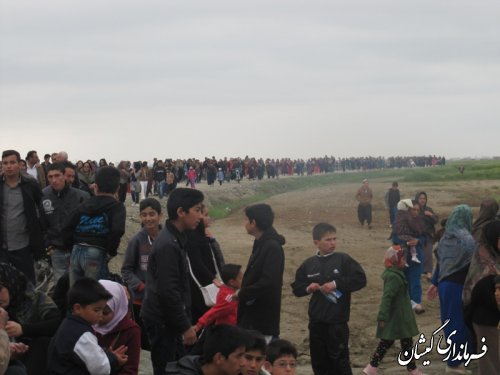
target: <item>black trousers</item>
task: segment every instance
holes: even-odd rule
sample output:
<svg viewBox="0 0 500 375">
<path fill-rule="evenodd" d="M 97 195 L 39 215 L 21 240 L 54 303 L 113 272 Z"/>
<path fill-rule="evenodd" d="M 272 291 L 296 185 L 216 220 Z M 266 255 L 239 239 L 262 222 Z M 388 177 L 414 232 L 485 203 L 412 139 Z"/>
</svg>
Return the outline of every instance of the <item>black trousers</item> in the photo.
<svg viewBox="0 0 500 375">
<path fill-rule="evenodd" d="M 365 205 L 360 205 L 362 204 L 358 205 L 358 217 L 359 221 L 363 226 L 365 219 L 367 223 L 369 225 L 370 225 L 372 221 L 372 208 L 371 204 Z"/>
<path fill-rule="evenodd" d="M 330 324 L 326 323 L 311 323 L 309 325 L 311 364 L 315 375 L 352 375 L 352 371 L 350 365 L 348 341 L 349 341 L 349 329 L 347 323 Z"/>
</svg>

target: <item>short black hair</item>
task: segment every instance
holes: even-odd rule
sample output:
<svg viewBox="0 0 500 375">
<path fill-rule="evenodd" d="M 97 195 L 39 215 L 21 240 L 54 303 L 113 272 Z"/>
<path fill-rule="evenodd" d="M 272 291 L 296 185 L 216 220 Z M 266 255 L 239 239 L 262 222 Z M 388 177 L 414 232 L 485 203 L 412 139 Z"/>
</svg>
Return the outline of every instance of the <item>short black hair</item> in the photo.
<svg viewBox="0 0 500 375">
<path fill-rule="evenodd" d="M 260 230 L 264 231 L 272 227 L 274 220 L 274 213 L 271 208 L 268 204 L 260 203 L 262 204 L 256 204 L 245 208 L 245 214 L 250 222 L 255 220 L 256 225 Z"/>
<path fill-rule="evenodd" d="M 51 156 L 51 155 L 47 153 L 44 155 L 44 159 L 52 157 Z"/>
<path fill-rule="evenodd" d="M 54 170 L 60 171 L 60 172 L 64 174 L 65 169 L 65 165 L 66 164 L 57 162 L 50 164 L 47 168 L 47 172 Z"/>
<path fill-rule="evenodd" d="M 291 356 L 296 359 L 298 355 L 297 349 L 295 347 L 292 343 L 286 340 L 282 339 L 278 339 L 273 341 L 268 345 L 266 353 L 266 359 L 272 364 L 281 357 L 286 356 Z"/>
<path fill-rule="evenodd" d="M 321 240 L 321 239 L 325 234 L 330 233 L 336 233 L 336 228 L 332 225 L 328 223 L 322 222 L 315 225 L 312 232 L 313 238 L 313 240 Z"/>
<path fill-rule="evenodd" d="M 222 280 L 226 285 L 228 284 L 230 280 L 236 279 L 236 278 L 241 270 L 241 265 L 232 264 L 228 263 L 229 264 L 225 264 L 221 267 L 220 274 Z"/>
<path fill-rule="evenodd" d="M 112 295 L 95 279 L 87 277 L 83 277 L 75 282 L 73 286 L 69 289 L 68 294 L 68 303 L 71 310 L 76 303 L 82 306 L 86 306 L 104 300 L 108 300 L 112 298 Z"/>
<path fill-rule="evenodd" d="M 118 169 L 114 167 L 108 166 L 101 166 L 97 171 L 95 175 L 95 182 L 100 192 L 110 194 L 114 194 L 117 190 L 119 186 L 120 178 L 120 173 Z"/>
<path fill-rule="evenodd" d="M 208 329 L 205 341 L 203 345 L 203 353 L 204 363 L 211 363 L 214 357 L 217 353 L 221 353 L 226 358 L 237 349 L 241 347 L 247 347 L 249 340 L 249 336 L 246 331 L 239 327 L 225 324 L 218 325 L 215 325 Z"/>
<path fill-rule="evenodd" d="M 247 334 L 249 335 L 249 340 L 246 346 L 246 351 L 259 351 L 263 353 L 265 356 L 267 349 L 267 344 L 264 335 L 258 331 L 254 330 L 247 330 Z"/>
<path fill-rule="evenodd" d="M 175 188 L 170 194 L 167 203 L 167 213 L 170 220 L 176 220 L 178 217 L 177 209 L 182 208 L 184 212 L 188 212 L 194 206 L 203 202 L 204 196 L 202 192 L 198 190 L 190 188 Z"/>
<path fill-rule="evenodd" d="M 18 151 L 14 150 L 6 150 L 2 152 L 2 159 L 9 156 L 15 155 L 18 163 L 21 159 L 20 154 Z"/>
<path fill-rule="evenodd" d="M 26 160 L 30 158 L 35 154 L 37 154 L 37 151 L 31 150 L 32 151 L 28 151 L 26 158 Z"/>
<path fill-rule="evenodd" d="M 139 207 L 139 211 L 143 211 L 145 209 L 149 207 L 154 210 L 159 214 L 161 214 L 161 205 L 159 201 L 154 198 L 146 198 L 141 201 Z"/>
</svg>

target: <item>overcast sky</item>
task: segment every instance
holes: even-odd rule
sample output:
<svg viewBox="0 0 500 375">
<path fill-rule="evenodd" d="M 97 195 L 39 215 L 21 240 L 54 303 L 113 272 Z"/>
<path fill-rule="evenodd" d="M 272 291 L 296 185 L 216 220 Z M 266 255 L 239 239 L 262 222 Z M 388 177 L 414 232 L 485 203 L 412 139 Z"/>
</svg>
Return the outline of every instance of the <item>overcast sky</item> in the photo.
<svg viewBox="0 0 500 375">
<path fill-rule="evenodd" d="M 191 1 L 35 0 L 0 0 L 0 149 L 17 148 L 24 157 L 28 150 L 35 149 L 40 155 L 66 149 L 71 159 L 150 160 L 154 157 L 168 158 L 243 156 L 305 158 L 326 155 L 339 156 L 444 155 L 448 157 L 500 156 L 500 1 L 311 0 Z"/>
</svg>

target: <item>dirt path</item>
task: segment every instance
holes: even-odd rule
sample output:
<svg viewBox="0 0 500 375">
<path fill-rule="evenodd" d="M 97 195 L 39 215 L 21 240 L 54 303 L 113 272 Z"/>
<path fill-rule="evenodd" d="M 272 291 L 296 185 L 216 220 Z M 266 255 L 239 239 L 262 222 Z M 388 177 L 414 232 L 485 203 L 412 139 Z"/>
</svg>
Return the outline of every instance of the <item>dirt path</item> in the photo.
<svg viewBox="0 0 500 375">
<path fill-rule="evenodd" d="M 357 221 L 354 194 L 360 184 L 345 184 L 277 195 L 267 200 L 275 212 L 275 227 L 286 239 L 285 252 L 286 256 L 281 321 L 281 337 L 288 339 L 297 345 L 300 352 L 301 374 L 312 374 L 309 364 L 307 317 L 308 298 L 297 298 L 292 295 L 290 284 L 297 268 L 303 260 L 315 252 L 311 235 L 312 228 L 317 222 L 326 221 L 336 226 L 338 239 L 337 249 L 348 253 L 362 264 L 369 282 L 366 288 L 353 294 L 350 325 L 350 348 L 354 374 L 360 374 L 377 342 L 375 335 L 375 322 L 382 290 L 380 275 L 383 270 L 383 253 L 390 244 L 387 238 L 390 232 L 388 225 L 388 215 L 383 203 L 383 195 L 391 183 L 387 181 L 370 181 L 374 194 L 373 229 L 361 228 Z M 227 261 L 246 266 L 253 240 L 244 230 L 244 213 L 238 209 L 226 218 L 215 221 L 211 228 L 221 245 Z M 490 191 L 498 188 L 495 182 L 482 182 L 466 182 L 458 187 L 456 183 L 433 186 L 421 184 L 417 185 L 400 184 L 401 198 L 411 198 L 419 191 L 427 191 L 430 205 L 440 217 L 445 217 L 459 201 L 459 195 L 465 191 Z M 416 317 L 419 329 L 429 337 L 431 332 L 440 326 L 438 303 L 424 300 L 426 312 Z M 254 182 L 245 181 L 239 186 L 233 184 L 211 187 L 204 185 L 199 186 L 209 199 L 217 193 L 236 197 L 251 193 Z M 128 203 L 127 208 L 129 216 L 127 232 L 122 241 L 122 249 L 126 244 L 128 239 L 138 230 L 137 209 Z M 396 361 L 398 350 L 392 349 L 381 366 L 386 374 L 405 373 Z M 429 374 L 441 374 L 444 368 L 441 358 L 433 353 L 419 361 L 420 366 L 424 359 L 431 360 L 431 364 L 425 371 Z M 143 358 L 142 373 L 147 374 L 149 358 L 146 354 Z M 423 289 L 427 289 L 427 282 L 423 280 Z M 475 215 L 479 207 L 473 207 Z M 120 259 L 115 262 L 115 269 Z"/>
</svg>

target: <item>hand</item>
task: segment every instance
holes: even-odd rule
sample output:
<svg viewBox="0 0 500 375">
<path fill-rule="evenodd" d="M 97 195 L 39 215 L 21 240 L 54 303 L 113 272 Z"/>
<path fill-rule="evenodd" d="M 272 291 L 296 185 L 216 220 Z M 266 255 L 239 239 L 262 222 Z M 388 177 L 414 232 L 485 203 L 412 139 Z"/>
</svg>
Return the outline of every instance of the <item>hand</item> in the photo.
<svg viewBox="0 0 500 375">
<path fill-rule="evenodd" d="M 192 325 L 191 327 L 186 330 L 183 334 L 183 341 L 184 345 L 190 346 L 195 344 L 197 340 L 197 337 L 195 329 Z"/>
<path fill-rule="evenodd" d="M 433 213 L 430 211 L 426 210 L 425 212 L 424 210 L 424 215 L 427 216 L 433 216 Z"/>
<path fill-rule="evenodd" d="M 427 298 L 430 300 L 435 300 L 438 295 L 438 290 L 437 286 L 433 285 L 430 285 L 428 289 L 426 295 L 427 293 Z"/>
<path fill-rule="evenodd" d="M 223 284 L 222 281 L 217 278 L 214 278 L 212 282 L 218 287 L 220 288 Z"/>
<path fill-rule="evenodd" d="M 320 290 L 321 286 L 317 283 L 311 283 L 306 289 L 307 292 L 309 293 L 313 293 L 319 290 Z"/>
<path fill-rule="evenodd" d="M 418 243 L 418 239 L 412 239 L 408 241 L 407 240 L 407 245 L 410 246 L 416 246 Z"/>
<path fill-rule="evenodd" d="M 380 328 L 382 328 L 380 329 L 384 328 L 385 324 L 385 322 L 383 321 L 379 321 L 378 323 Z"/>
<path fill-rule="evenodd" d="M 8 314 L 6 310 L 0 307 L 0 329 L 5 329 L 7 323 L 9 319 L 9 318 Z"/>
<path fill-rule="evenodd" d="M 18 337 L 22 335 L 23 333 L 22 327 L 19 323 L 12 321 L 8 321 L 5 327 L 5 329 L 9 337 Z"/>
<path fill-rule="evenodd" d="M 123 345 L 120 346 L 114 350 L 113 350 L 110 348 L 109 347 L 110 352 L 114 354 L 116 358 L 119 365 L 119 366 L 123 366 L 128 360 L 128 355 L 124 354 L 127 352 L 128 348 L 127 346 Z"/>
<path fill-rule="evenodd" d="M 29 346 L 21 342 L 17 342 L 19 343 L 10 343 L 10 347 L 11 357 L 17 357 L 29 350 Z"/>
<path fill-rule="evenodd" d="M 333 282 L 330 282 L 326 283 L 321 286 L 321 290 L 325 293 L 327 294 L 330 293 L 336 289 L 336 284 Z"/>
</svg>

